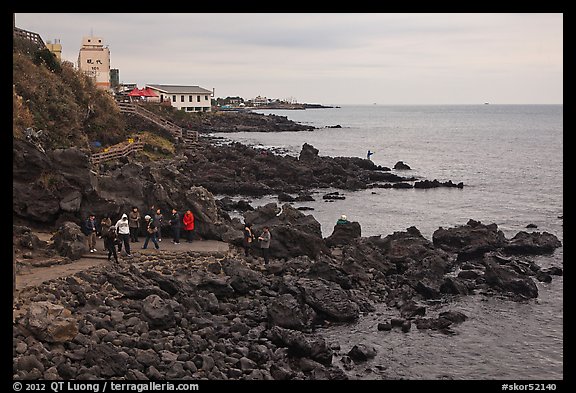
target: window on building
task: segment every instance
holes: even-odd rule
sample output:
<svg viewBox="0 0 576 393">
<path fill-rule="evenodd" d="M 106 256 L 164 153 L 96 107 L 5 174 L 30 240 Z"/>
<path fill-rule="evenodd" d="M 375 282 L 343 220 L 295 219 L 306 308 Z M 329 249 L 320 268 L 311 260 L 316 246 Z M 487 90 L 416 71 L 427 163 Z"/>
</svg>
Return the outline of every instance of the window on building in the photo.
<svg viewBox="0 0 576 393">
<path fill-rule="evenodd" d="M 200 97 L 198 94 L 197 98 L 197 102 L 200 102 Z"/>
<path fill-rule="evenodd" d="M 172 101 L 175 102 L 176 102 L 176 95 L 173 95 L 172 97 Z"/>
<path fill-rule="evenodd" d="M 208 100 L 208 95 L 206 95 L 204 96 L 206 101 Z"/>
<path fill-rule="evenodd" d="M 181 95 L 180 99 L 181 97 L 181 102 L 184 102 L 184 95 Z"/>
<path fill-rule="evenodd" d="M 192 102 L 193 100 L 193 99 L 192 95 L 189 95 L 189 102 Z"/>
</svg>

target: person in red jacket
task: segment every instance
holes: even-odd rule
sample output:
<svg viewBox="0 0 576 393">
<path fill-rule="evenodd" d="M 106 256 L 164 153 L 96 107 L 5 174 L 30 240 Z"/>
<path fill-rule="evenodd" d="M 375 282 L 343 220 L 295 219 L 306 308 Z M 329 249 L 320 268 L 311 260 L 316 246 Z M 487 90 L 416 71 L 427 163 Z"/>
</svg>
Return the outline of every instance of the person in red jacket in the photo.
<svg viewBox="0 0 576 393">
<path fill-rule="evenodd" d="M 194 229 L 194 216 L 191 210 L 187 210 L 183 217 L 184 231 L 185 229 L 186 233 L 187 242 L 190 243 L 192 242 L 192 238 Z"/>
</svg>

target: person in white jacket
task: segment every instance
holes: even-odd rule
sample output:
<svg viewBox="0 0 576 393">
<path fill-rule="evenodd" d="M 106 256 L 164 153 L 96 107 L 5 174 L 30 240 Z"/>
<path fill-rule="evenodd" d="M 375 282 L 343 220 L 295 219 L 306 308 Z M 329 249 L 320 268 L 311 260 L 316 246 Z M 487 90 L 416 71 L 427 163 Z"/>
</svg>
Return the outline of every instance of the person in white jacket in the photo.
<svg viewBox="0 0 576 393">
<path fill-rule="evenodd" d="M 122 249 L 122 245 L 123 243 L 128 257 L 131 257 L 130 242 L 130 231 L 128 218 L 127 214 L 123 214 L 120 220 L 117 221 L 115 225 L 119 241 L 118 248 L 118 252 L 120 253 Z"/>
</svg>

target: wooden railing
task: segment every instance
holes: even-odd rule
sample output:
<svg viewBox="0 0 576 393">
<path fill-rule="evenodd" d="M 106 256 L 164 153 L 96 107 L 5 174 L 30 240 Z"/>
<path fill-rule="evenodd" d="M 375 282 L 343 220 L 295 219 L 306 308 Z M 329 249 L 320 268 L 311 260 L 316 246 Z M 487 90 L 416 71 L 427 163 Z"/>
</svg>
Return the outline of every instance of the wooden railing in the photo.
<svg viewBox="0 0 576 393">
<path fill-rule="evenodd" d="M 116 159 L 127 156 L 132 153 L 138 151 L 142 150 L 144 146 L 144 142 L 123 142 L 123 143 L 112 146 L 105 152 L 91 154 L 91 161 L 93 164 L 97 164 L 101 162 Z"/>
<path fill-rule="evenodd" d="M 13 29 L 13 35 L 30 41 L 35 44 L 39 47 L 41 48 L 45 48 L 46 47 L 40 35 L 36 33 L 25 30 L 15 27 Z"/>
<path fill-rule="evenodd" d="M 123 113 L 135 114 L 152 122 L 153 123 L 170 132 L 171 134 L 176 140 L 181 141 L 186 145 L 195 144 L 198 140 L 198 132 L 196 131 L 185 129 L 147 109 L 139 105 L 131 103 L 122 102 L 118 102 L 119 110 Z"/>
</svg>

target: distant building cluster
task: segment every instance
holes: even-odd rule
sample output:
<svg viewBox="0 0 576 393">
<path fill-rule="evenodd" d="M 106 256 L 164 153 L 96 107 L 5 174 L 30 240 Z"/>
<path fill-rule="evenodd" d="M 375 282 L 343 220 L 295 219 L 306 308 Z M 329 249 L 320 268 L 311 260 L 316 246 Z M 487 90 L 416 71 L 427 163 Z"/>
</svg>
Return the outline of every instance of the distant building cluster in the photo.
<svg viewBox="0 0 576 393">
<path fill-rule="evenodd" d="M 203 88 L 196 85 L 182 85 L 148 84 L 140 90 L 134 83 L 121 83 L 119 69 L 111 68 L 110 51 L 108 45 L 104 44 L 103 38 L 90 35 L 83 37 L 78 56 L 77 65 L 78 70 L 90 77 L 94 82 L 96 87 L 109 92 L 121 100 L 155 102 L 171 106 L 186 112 L 210 112 L 213 105 L 220 109 L 233 109 L 249 107 L 261 107 L 298 105 L 293 98 L 283 100 L 267 98 L 259 95 L 252 99 L 246 100 L 241 97 L 214 98 L 215 91 Z M 13 24 L 14 34 L 27 39 L 50 50 L 54 54 L 58 61 L 62 61 L 62 46 L 59 39 L 48 41 L 44 44 L 40 36 L 36 33 L 30 32 L 17 28 L 14 19 Z"/>
<path fill-rule="evenodd" d="M 120 82 L 119 70 L 111 67 L 109 46 L 105 45 L 102 37 L 87 36 L 82 38 L 82 43 L 78 57 L 77 66 L 79 70 L 94 80 L 96 87 L 110 92 L 121 97 L 126 97 L 129 101 L 137 100 L 149 102 L 157 102 L 170 105 L 180 110 L 188 112 L 207 112 L 211 110 L 214 89 L 210 90 L 197 86 L 154 84 L 148 84 L 142 89 L 138 89 L 137 84 L 129 83 L 124 84 Z M 53 52 L 61 62 L 62 47 L 59 40 L 55 40 L 54 44 L 49 42 L 46 47 Z"/>
<path fill-rule="evenodd" d="M 220 109 L 225 110 L 245 108 L 259 108 L 263 109 L 270 108 L 282 109 L 280 108 L 292 109 L 304 106 L 296 102 L 295 98 L 277 99 L 267 98 L 259 95 L 252 99 L 245 99 L 239 96 L 235 97 L 218 98 L 214 100 L 214 105 Z"/>
</svg>

